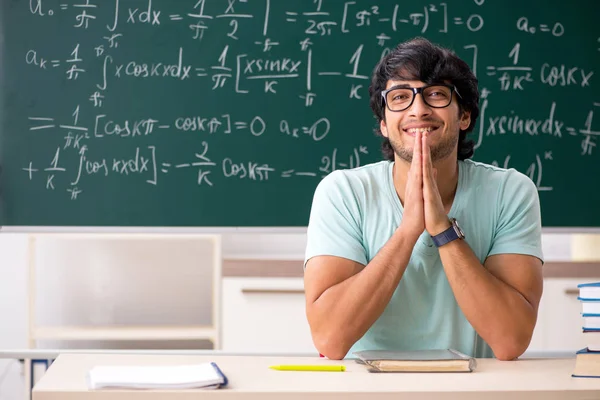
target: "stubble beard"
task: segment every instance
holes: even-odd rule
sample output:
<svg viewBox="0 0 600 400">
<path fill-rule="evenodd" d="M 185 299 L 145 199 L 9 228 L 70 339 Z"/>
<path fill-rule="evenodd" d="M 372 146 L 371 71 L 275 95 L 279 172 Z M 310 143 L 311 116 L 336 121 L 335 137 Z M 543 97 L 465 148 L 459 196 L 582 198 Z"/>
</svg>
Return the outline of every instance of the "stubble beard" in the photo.
<svg viewBox="0 0 600 400">
<path fill-rule="evenodd" d="M 431 158 L 432 162 L 435 162 L 445 158 L 452 154 L 458 142 L 458 135 L 455 137 L 446 137 L 439 143 L 435 146 L 431 148 Z M 408 147 L 403 144 L 401 139 L 398 138 L 390 139 L 390 143 L 397 157 L 411 164 L 413 157 L 413 147 Z"/>
</svg>

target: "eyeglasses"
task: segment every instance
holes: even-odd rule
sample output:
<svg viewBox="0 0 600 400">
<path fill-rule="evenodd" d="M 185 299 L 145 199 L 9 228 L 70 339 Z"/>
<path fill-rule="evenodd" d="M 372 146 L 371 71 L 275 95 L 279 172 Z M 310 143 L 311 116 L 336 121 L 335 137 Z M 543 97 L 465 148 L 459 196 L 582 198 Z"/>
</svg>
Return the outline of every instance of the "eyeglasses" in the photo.
<svg viewBox="0 0 600 400">
<path fill-rule="evenodd" d="M 401 85 L 395 86 L 381 92 L 384 101 L 390 111 L 397 112 L 407 110 L 413 103 L 417 93 L 421 93 L 424 102 L 428 105 L 434 108 L 443 108 L 449 106 L 452 101 L 452 92 L 454 91 L 461 98 L 462 98 L 454 85 L 444 84 L 436 84 L 432 85 L 428 85 L 418 88 L 414 88 Z"/>
</svg>

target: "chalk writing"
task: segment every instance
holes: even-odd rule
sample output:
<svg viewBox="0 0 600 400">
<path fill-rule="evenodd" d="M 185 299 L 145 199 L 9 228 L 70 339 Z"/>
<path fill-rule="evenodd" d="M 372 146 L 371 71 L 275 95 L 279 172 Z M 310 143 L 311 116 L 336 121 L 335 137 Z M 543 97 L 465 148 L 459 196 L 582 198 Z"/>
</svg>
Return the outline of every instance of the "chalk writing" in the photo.
<svg viewBox="0 0 600 400">
<path fill-rule="evenodd" d="M 474 0 L 458 6 L 452 2 L 314 1 L 229 0 L 225 2 L 146 0 L 129 1 L 67 0 L 31 0 L 11 6 L 25 16 L 21 33 L 28 36 L 18 47 L 18 57 L 9 61 L 12 70 L 24 71 L 19 85 L 33 88 L 26 99 L 7 97 L 6 105 L 20 104 L 12 130 L 26 136 L 31 146 L 21 152 L 16 169 L 27 188 L 42 188 L 45 193 L 60 193 L 63 199 L 77 205 L 103 185 L 141 183 L 144 188 L 179 190 L 201 198 L 224 187 L 275 186 L 285 180 L 314 189 L 319 180 L 336 170 L 355 168 L 381 159 L 368 108 L 372 67 L 402 39 L 422 35 L 451 46 L 471 67 L 479 81 L 480 96 L 478 121 L 470 137 L 475 141 L 476 157 L 480 152 L 489 158 L 482 160 L 504 168 L 517 168 L 531 178 L 540 192 L 558 192 L 559 183 L 553 181 L 552 166 L 575 156 L 584 163 L 598 165 L 597 139 L 600 134 L 596 72 L 600 43 L 598 31 L 580 39 L 579 30 L 568 17 L 553 12 L 537 13 L 516 7 L 511 17 L 497 16 L 497 1 Z M 492 152 L 500 141 L 531 147 L 525 152 L 512 151 Z M 565 41 L 581 43 L 577 50 L 563 48 Z M 546 50 L 556 45 L 558 57 Z"/>
</svg>

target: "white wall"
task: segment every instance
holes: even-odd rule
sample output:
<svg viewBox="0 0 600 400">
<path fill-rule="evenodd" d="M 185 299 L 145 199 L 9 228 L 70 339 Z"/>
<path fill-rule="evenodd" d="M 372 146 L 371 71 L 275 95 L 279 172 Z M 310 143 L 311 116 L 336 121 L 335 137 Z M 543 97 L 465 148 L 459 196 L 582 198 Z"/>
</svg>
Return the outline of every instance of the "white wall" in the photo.
<svg viewBox="0 0 600 400">
<path fill-rule="evenodd" d="M 48 324 L 69 322 L 80 323 L 147 323 L 158 319 L 175 322 L 203 320 L 209 313 L 210 305 L 195 301 L 194 294 L 202 293 L 202 283 L 207 280 L 192 262 L 182 268 L 149 271 L 140 264 L 125 256 L 131 268 L 124 268 L 123 263 L 110 266 L 99 262 L 94 263 L 94 259 L 102 256 L 101 251 L 88 259 L 93 267 L 74 269 L 66 263 L 69 259 L 69 253 L 85 253 L 93 250 L 81 248 L 63 249 L 56 253 L 56 249 L 46 248 L 47 253 L 52 251 L 66 262 L 61 265 L 49 265 L 42 262 L 38 271 L 40 288 L 38 302 L 41 312 L 39 321 Z M 0 241 L 0 349 L 26 348 L 26 306 L 27 239 L 24 234 L 1 233 Z M 226 234 L 222 239 L 223 258 L 235 258 L 302 259 L 306 239 L 304 234 Z M 23 390 L 20 364 L 14 361 L 0 360 L 0 400 L 20 399 Z M 571 259 L 571 235 L 559 234 L 545 234 L 543 238 L 544 251 L 547 261 Z M 91 346 L 117 348 L 114 343 L 49 343 L 42 345 L 49 348 Z M 160 252 L 160 248 L 152 248 L 153 262 Z M 120 343 L 121 347 L 135 345 L 135 343 Z M 156 292 L 165 294 L 157 301 Z M 206 343 L 197 343 L 196 347 L 205 347 Z M 124 311 L 122 306 L 125 302 L 130 305 Z"/>
</svg>

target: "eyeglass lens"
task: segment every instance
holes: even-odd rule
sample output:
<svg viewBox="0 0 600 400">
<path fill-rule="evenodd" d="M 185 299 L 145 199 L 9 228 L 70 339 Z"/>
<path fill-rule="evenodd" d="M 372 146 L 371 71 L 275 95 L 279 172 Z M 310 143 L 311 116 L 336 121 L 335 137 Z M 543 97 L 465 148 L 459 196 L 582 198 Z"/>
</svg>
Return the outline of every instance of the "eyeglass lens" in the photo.
<svg viewBox="0 0 600 400">
<path fill-rule="evenodd" d="M 439 108 L 445 107 L 450 104 L 452 97 L 452 92 L 451 88 L 444 86 L 429 86 L 424 88 L 421 93 L 424 101 L 432 107 Z M 411 104 L 415 95 L 412 89 L 408 88 L 398 88 L 387 93 L 386 98 L 386 102 L 389 108 L 393 111 L 400 111 L 408 108 Z"/>
</svg>

